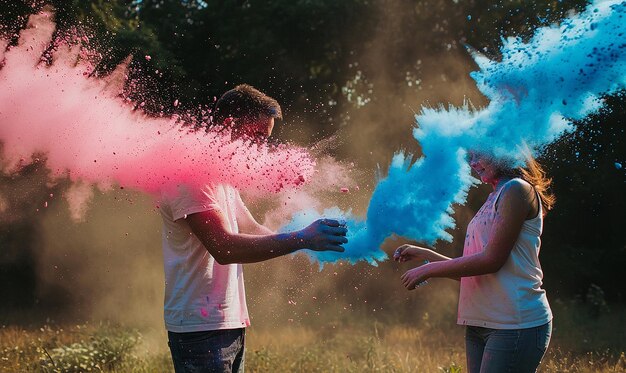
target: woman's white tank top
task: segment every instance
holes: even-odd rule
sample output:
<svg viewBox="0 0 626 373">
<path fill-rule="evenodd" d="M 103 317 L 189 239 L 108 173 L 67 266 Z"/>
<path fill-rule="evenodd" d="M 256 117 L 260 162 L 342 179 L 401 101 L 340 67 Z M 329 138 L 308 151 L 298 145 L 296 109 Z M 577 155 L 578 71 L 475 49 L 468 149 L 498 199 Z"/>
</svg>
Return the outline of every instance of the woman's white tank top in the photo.
<svg viewBox="0 0 626 373">
<path fill-rule="evenodd" d="M 457 324 L 500 329 L 521 329 L 543 325 L 553 318 L 542 284 L 543 274 L 538 257 L 541 244 L 540 238 L 543 227 L 543 214 L 541 202 L 539 205 L 539 211 L 537 216 L 524 222 L 519 236 L 504 266 L 497 273 L 461 278 Z M 467 256 L 483 251 L 490 237 L 496 213 L 496 203 L 504 186 L 492 193 L 468 225 L 463 255 Z"/>
</svg>

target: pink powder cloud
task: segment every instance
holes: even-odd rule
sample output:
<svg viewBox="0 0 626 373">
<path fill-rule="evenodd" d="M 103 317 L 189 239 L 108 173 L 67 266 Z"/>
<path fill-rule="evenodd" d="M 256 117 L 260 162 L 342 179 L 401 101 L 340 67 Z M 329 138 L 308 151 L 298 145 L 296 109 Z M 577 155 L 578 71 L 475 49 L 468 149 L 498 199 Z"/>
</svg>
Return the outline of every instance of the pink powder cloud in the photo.
<svg viewBox="0 0 626 373">
<path fill-rule="evenodd" d="M 310 178 L 314 171 L 315 163 L 304 149 L 285 145 L 276 147 L 263 144 L 251 144 L 240 140 L 232 141 L 228 133 L 203 132 L 189 132 L 177 123 L 175 118 L 151 118 L 118 96 L 124 81 L 124 64 L 106 78 L 90 77 L 91 68 L 84 58 L 85 50 L 62 41 L 51 41 L 55 26 L 50 10 L 30 17 L 27 28 L 21 32 L 18 45 L 7 48 L 7 41 L 0 39 L 0 60 L 4 61 L 0 73 L 0 139 L 5 172 L 10 172 L 29 162 L 33 154 L 44 154 L 54 177 L 68 177 L 73 181 L 96 185 L 105 189 L 115 184 L 155 194 L 165 187 L 181 183 L 199 185 L 209 182 L 227 183 L 253 194 L 263 194 L 296 187 Z M 57 46 L 52 54 L 53 63 L 49 65 L 42 61 L 42 55 L 53 42 Z"/>
</svg>

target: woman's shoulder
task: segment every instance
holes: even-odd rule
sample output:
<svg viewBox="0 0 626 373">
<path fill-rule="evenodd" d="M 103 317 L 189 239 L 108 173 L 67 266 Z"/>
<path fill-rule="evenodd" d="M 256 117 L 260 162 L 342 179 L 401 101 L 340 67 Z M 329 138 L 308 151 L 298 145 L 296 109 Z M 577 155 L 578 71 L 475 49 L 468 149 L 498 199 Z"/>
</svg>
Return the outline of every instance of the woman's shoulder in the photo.
<svg viewBox="0 0 626 373">
<path fill-rule="evenodd" d="M 513 199 L 529 203 L 533 201 L 534 195 L 534 187 L 530 183 L 525 180 L 521 178 L 513 178 L 505 183 L 502 188 L 500 195 L 500 200 L 504 198 L 509 199 Z"/>
<path fill-rule="evenodd" d="M 516 177 L 506 182 L 503 187 L 503 191 L 505 190 L 509 190 L 513 192 L 517 192 L 528 191 L 533 189 L 533 187 L 530 183 L 525 180 L 521 178 Z"/>
</svg>

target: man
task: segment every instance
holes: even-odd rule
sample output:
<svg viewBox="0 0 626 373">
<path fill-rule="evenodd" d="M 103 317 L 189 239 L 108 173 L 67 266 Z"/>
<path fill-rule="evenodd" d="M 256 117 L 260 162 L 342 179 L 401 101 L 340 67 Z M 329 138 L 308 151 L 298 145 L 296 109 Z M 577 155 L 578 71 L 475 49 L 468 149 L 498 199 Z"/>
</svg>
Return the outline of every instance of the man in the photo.
<svg viewBox="0 0 626 373">
<path fill-rule="evenodd" d="M 343 251 L 342 244 L 346 243 L 346 229 L 335 220 L 321 219 L 302 230 L 283 234 L 276 234 L 256 221 L 244 204 L 237 190 L 227 185 L 209 184 L 197 191 L 181 184 L 174 195 L 164 195 L 160 209 L 163 220 L 163 246 L 166 283 L 164 313 L 170 348 L 176 372 L 243 372 L 245 327 L 250 325 L 246 303 L 241 263 L 255 263 L 288 254 L 301 249 Z M 248 85 L 240 85 L 225 93 L 216 104 L 214 121 L 218 125 L 230 126 L 234 137 L 246 137 L 254 141 L 264 140 L 271 135 L 275 118 L 281 118 L 281 109 L 276 101 Z"/>
</svg>

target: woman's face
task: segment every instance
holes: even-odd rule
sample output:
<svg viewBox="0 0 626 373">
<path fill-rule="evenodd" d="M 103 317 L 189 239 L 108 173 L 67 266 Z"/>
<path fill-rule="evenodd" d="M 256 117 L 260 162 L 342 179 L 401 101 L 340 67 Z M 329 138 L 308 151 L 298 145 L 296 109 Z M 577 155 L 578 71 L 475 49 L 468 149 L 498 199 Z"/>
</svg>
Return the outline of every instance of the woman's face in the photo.
<svg viewBox="0 0 626 373">
<path fill-rule="evenodd" d="M 471 151 L 469 154 L 469 161 L 470 167 L 474 170 L 481 180 L 482 182 L 492 184 L 494 185 L 497 184 L 499 177 L 499 171 L 493 159 L 483 154 L 476 152 Z"/>
</svg>

